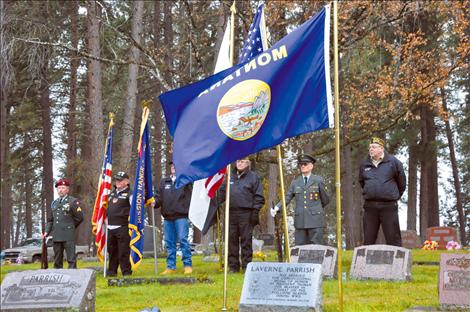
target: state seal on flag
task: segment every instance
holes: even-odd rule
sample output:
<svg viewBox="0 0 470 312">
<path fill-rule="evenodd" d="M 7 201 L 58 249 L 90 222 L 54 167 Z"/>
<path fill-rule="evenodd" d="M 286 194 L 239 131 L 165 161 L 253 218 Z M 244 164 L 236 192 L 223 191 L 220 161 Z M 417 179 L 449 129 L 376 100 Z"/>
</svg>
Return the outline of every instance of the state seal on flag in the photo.
<svg viewBox="0 0 470 312">
<path fill-rule="evenodd" d="M 271 99 L 271 90 L 269 85 L 264 81 L 253 79 L 247 79 L 235 85 L 227 91 L 220 101 L 217 110 L 217 119 L 219 127 L 223 133 L 232 139 L 240 141 L 246 140 L 254 136 L 260 129 L 266 117 L 269 110 Z"/>
</svg>

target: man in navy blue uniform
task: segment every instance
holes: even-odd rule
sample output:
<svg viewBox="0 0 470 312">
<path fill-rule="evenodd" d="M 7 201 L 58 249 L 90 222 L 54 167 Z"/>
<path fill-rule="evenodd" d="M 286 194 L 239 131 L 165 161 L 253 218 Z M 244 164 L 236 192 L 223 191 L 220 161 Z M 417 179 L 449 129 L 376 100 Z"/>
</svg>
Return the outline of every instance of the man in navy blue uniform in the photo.
<svg viewBox="0 0 470 312">
<path fill-rule="evenodd" d="M 369 156 L 364 160 L 360 166 L 359 177 L 359 182 L 363 190 L 364 204 L 364 216 L 363 220 L 364 232 L 364 245 L 375 244 L 378 231 L 381 224 L 387 245 L 401 246 L 402 242 L 399 223 L 397 202 L 403 194 L 406 188 L 406 176 L 401 162 L 396 157 L 384 151 L 384 141 L 380 138 L 376 137 L 372 137 L 369 146 Z"/>
</svg>

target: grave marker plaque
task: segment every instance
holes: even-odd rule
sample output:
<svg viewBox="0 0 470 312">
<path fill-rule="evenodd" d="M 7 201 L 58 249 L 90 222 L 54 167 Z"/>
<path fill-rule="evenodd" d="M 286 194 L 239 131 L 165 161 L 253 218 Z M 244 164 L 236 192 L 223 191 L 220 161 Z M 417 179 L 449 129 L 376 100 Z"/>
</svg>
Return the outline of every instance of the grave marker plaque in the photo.
<svg viewBox="0 0 470 312">
<path fill-rule="evenodd" d="M 52 269 L 48 270 L 33 270 L 8 273 L 3 281 L 1 285 L 1 303 L 2 311 L 29 311 L 33 312 L 38 311 L 64 311 L 69 309 L 79 311 L 94 311 L 96 292 L 96 280 L 94 271 L 87 269 Z"/>
<path fill-rule="evenodd" d="M 442 308 L 447 309 L 470 309 L 470 254 L 441 254 L 440 262 L 439 283 L 439 302 Z"/>
<path fill-rule="evenodd" d="M 337 249 L 335 248 L 323 245 L 309 244 L 311 245 L 303 245 L 297 246 L 291 249 L 291 263 L 307 263 L 322 264 L 322 273 L 323 277 L 330 278 L 337 278 Z"/>
<path fill-rule="evenodd" d="M 411 263 L 412 265 L 411 253 L 408 249 L 389 245 L 368 245 L 355 248 L 351 266 L 350 277 L 353 279 L 373 279 L 382 280 L 403 281 L 411 279 Z"/>
<path fill-rule="evenodd" d="M 242 291 L 239 308 L 239 312 L 257 312 L 278 311 L 283 312 L 318 311 L 322 311 L 322 282 L 321 265 L 308 263 L 297 264 L 289 263 L 259 262 L 253 262 L 248 264 Z"/>
<path fill-rule="evenodd" d="M 446 246 L 449 241 L 459 241 L 457 232 L 456 228 L 450 227 L 431 227 L 426 230 L 426 239 L 429 240 L 435 241 L 439 244 L 438 249 L 445 250 Z"/>
</svg>

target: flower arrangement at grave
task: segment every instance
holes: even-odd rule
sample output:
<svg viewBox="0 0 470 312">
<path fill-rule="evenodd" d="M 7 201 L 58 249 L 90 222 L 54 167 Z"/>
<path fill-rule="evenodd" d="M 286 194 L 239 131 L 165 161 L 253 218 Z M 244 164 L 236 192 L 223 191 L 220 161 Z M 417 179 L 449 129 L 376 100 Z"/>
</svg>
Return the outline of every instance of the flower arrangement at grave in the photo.
<svg viewBox="0 0 470 312">
<path fill-rule="evenodd" d="M 437 249 L 439 245 L 438 242 L 430 240 L 426 240 L 422 248 L 424 250 L 435 250 Z"/>
<path fill-rule="evenodd" d="M 447 243 L 446 248 L 448 250 L 459 250 L 463 247 L 457 242 L 452 240 Z"/>
<path fill-rule="evenodd" d="M 253 258 L 258 259 L 262 261 L 265 261 L 267 257 L 266 254 L 265 254 L 261 251 L 257 251 L 253 253 Z"/>
</svg>

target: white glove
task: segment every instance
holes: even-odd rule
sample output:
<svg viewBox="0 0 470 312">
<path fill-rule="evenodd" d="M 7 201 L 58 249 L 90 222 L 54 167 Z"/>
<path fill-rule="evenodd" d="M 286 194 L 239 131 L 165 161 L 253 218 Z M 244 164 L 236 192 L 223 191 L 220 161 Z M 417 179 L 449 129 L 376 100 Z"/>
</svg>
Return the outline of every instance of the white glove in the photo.
<svg viewBox="0 0 470 312">
<path fill-rule="evenodd" d="M 275 214 L 281 209 L 277 206 L 275 206 L 270 209 L 270 213 L 273 218 L 277 215 Z"/>
</svg>

